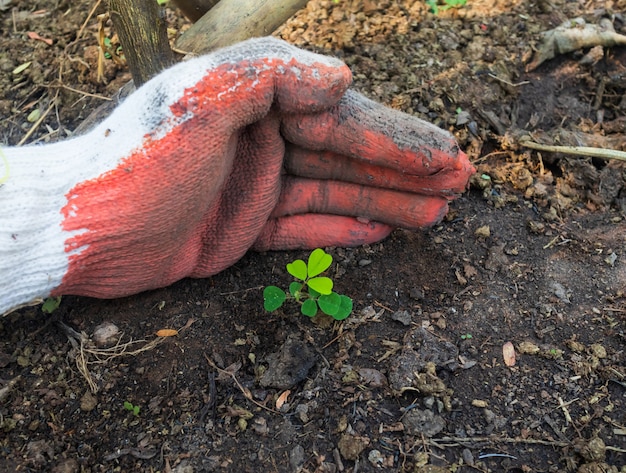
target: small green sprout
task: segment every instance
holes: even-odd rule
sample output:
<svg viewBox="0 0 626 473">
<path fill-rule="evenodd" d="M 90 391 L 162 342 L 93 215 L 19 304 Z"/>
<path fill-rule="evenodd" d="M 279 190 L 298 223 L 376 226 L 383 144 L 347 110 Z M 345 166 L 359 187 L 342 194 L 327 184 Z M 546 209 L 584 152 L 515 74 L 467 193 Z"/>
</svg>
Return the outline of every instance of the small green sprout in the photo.
<svg viewBox="0 0 626 473">
<path fill-rule="evenodd" d="M 61 302 L 61 296 L 57 297 L 50 297 L 45 300 L 41 308 L 44 313 L 50 314 L 54 312 L 59 306 Z"/>
<path fill-rule="evenodd" d="M 287 292 L 275 286 L 268 286 L 263 290 L 264 307 L 269 313 L 281 307 L 288 298 L 294 300 L 301 305 L 301 313 L 309 317 L 314 317 L 319 310 L 337 320 L 342 320 L 348 317 L 352 311 L 353 301 L 349 297 L 332 292 L 333 282 L 330 278 L 320 275 L 332 265 L 332 256 L 321 249 L 315 249 L 310 255 L 307 263 L 299 259 L 287 264 L 286 270 L 298 280 L 291 283 Z"/>
<path fill-rule="evenodd" d="M 469 340 L 473 338 L 471 333 L 466 333 L 468 334 L 464 334 L 459 337 L 463 340 Z"/>
<path fill-rule="evenodd" d="M 130 402 L 129 401 L 125 401 L 123 405 L 124 409 L 133 413 L 134 416 L 138 416 L 140 411 L 140 406 L 136 405 L 134 405 Z"/>
</svg>

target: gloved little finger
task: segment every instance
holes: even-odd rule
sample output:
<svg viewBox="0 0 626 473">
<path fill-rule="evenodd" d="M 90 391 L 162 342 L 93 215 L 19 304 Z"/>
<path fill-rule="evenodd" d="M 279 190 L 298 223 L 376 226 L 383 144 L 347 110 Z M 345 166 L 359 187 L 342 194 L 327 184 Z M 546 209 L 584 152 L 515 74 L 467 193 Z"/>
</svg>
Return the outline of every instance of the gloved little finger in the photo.
<svg viewBox="0 0 626 473">
<path fill-rule="evenodd" d="M 444 169 L 454 169 L 467 178 L 475 171 L 465 155 L 461 151 L 451 134 L 431 124 L 417 118 L 386 107 L 370 100 L 355 91 L 348 90 L 338 105 L 318 114 L 283 116 L 283 125 L 281 131 L 287 140 L 306 149 L 317 150 L 329 150 L 356 159 L 360 159 L 378 166 L 389 167 L 401 172 L 419 176 L 430 176 Z"/>
<path fill-rule="evenodd" d="M 258 251 L 301 249 L 312 249 L 331 246 L 352 247 L 374 243 L 387 237 L 394 228 L 378 222 L 361 221 L 354 218 L 334 215 L 312 214 L 302 214 L 270 219 L 266 224 L 252 248 Z"/>
<path fill-rule="evenodd" d="M 304 149 L 288 142 L 285 157 L 285 169 L 290 175 L 315 179 L 329 179 L 400 191 L 430 195 L 437 195 L 453 199 L 465 190 L 467 183 L 467 174 L 463 169 L 445 168 L 431 175 L 421 176 L 407 173 L 388 167 L 384 167 L 361 160 L 352 158 L 329 151 L 316 151 Z"/>
<path fill-rule="evenodd" d="M 436 196 L 428 196 L 366 186 L 338 181 L 285 177 L 278 204 L 272 213 L 271 218 L 308 213 L 314 213 L 361 217 L 374 221 L 378 221 L 394 227 L 400 227 L 408 229 L 417 229 L 430 226 L 440 221 L 448 210 L 448 199 Z"/>
</svg>

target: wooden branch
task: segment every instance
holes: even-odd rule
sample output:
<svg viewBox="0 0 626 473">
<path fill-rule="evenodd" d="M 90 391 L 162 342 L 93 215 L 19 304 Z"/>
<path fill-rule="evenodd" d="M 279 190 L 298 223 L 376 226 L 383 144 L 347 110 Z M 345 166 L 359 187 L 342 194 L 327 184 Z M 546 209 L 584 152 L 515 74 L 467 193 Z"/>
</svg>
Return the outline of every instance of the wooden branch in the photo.
<svg viewBox="0 0 626 473">
<path fill-rule="evenodd" d="M 163 70 L 174 64 L 175 60 L 174 55 L 169 45 L 166 27 L 163 17 L 163 7 L 159 6 L 156 0 L 109 0 L 109 7 L 112 21 L 117 32 L 136 87 L 138 87 Z"/>
<path fill-rule="evenodd" d="M 180 51 L 201 54 L 251 38 L 269 35 L 306 4 L 308 0 L 221 0 L 176 41 L 175 48 Z"/>
<path fill-rule="evenodd" d="M 610 160 L 611 159 L 626 161 L 626 152 L 617 150 L 590 147 L 576 146 L 567 146 L 545 145 L 533 142 L 529 139 L 519 140 L 519 144 L 524 147 L 536 150 L 550 152 L 575 155 L 592 157 Z"/>
</svg>

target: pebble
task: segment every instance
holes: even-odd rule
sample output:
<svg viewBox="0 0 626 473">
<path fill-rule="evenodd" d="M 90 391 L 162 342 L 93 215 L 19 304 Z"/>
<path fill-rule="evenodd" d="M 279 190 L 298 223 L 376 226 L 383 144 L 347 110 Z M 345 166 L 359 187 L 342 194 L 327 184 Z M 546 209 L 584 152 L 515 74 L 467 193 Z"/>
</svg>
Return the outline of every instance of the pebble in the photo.
<svg viewBox="0 0 626 473">
<path fill-rule="evenodd" d="M 490 227 L 487 225 L 479 227 L 475 230 L 474 235 L 479 238 L 488 238 L 490 235 Z"/>
<path fill-rule="evenodd" d="M 369 452 L 368 457 L 369 462 L 375 467 L 377 468 L 381 468 L 384 461 L 384 458 L 379 450 L 374 449 Z"/>
<path fill-rule="evenodd" d="M 289 456 L 289 461 L 293 471 L 297 471 L 304 464 L 305 458 L 305 451 L 303 447 L 298 444 L 290 451 Z"/>
<path fill-rule="evenodd" d="M 95 327 L 92 338 L 97 347 L 101 348 L 110 346 L 114 344 L 118 341 L 120 334 L 120 329 L 114 324 L 110 322 L 105 322 Z"/>
<path fill-rule="evenodd" d="M 97 406 L 98 402 L 96 397 L 88 390 L 81 398 L 80 403 L 80 409 L 85 412 L 88 412 L 92 410 Z"/>
<path fill-rule="evenodd" d="M 410 435 L 419 435 L 423 434 L 426 437 L 433 437 L 442 431 L 445 427 L 445 420 L 440 416 L 435 414 L 430 410 L 411 409 L 404 417 L 402 423 L 405 427 L 405 431 Z"/>
<path fill-rule="evenodd" d="M 357 436 L 345 433 L 341 437 L 337 445 L 342 457 L 347 460 L 355 461 L 363 450 L 369 445 L 370 441 L 369 437 Z"/>
<path fill-rule="evenodd" d="M 462 452 L 462 456 L 464 463 L 470 466 L 474 466 L 474 458 L 472 453 L 469 449 L 465 448 Z"/>
<path fill-rule="evenodd" d="M 392 320 L 393 320 L 397 321 L 406 326 L 409 326 L 411 323 L 411 315 L 408 311 L 404 310 L 402 311 L 398 311 L 394 312 L 391 316 Z"/>
</svg>

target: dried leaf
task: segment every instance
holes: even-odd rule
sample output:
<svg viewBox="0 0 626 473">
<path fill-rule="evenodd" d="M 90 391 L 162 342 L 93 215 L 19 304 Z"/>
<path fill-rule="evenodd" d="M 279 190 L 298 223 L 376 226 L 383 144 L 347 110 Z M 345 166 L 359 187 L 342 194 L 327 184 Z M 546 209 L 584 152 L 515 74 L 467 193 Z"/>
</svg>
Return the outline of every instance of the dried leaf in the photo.
<svg viewBox="0 0 626 473">
<path fill-rule="evenodd" d="M 169 337 L 173 336 L 178 335 L 178 330 L 174 329 L 162 329 L 158 331 L 157 330 L 156 335 L 159 337 Z"/>
<path fill-rule="evenodd" d="M 291 392 L 290 390 L 286 390 L 280 395 L 276 401 L 275 405 L 277 410 L 280 410 L 281 408 L 287 400 L 288 397 Z"/>
<path fill-rule="evenodd" d="M 543 40 L 532 62 L 526 66 L 526 72 L 532 71 L 544 62 L 555 57 L 560 54 L 563 54 L 600 45 L 607 47 L 611 47 L 617 45 L 626 45 L 626 36 L 616 33 L 613 25 L 608 18 L 602 19 L 599 25 L 587 24 L 583 18 L 576 18 L 575 19 L 566 21 L 556 28 L 546 32 L 543 35 Z"/>
<path fill-rule="evenodd" d="M 38 33 L 34 32 L 28 32 L 27 35 L 30 39 L 37 40 L 41 41 L 51 46 L 53 44 L 53 40 L 48 38 L 44 38 L 39 35 Z"/>
<path fill-rule="evenodd" d="M 514 347 L 511 342 L 506 342 L 502 348 L 504 361 L 506 366 L 513 367 L 516 363 L 516 356 Z"/>
<path fill-rule="evenodd" d="M 12 74 L 16 75 L 19 74 L 28 68 L 32 63 L 32 61 L 28 61 L 28 62 L 23 63 L 15 68 L 12 72 Z"/>
</svg>

